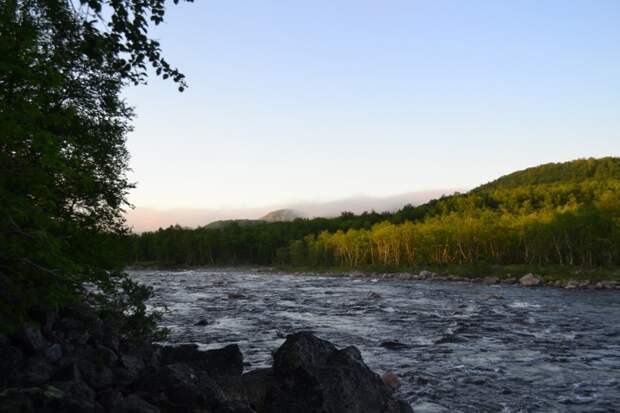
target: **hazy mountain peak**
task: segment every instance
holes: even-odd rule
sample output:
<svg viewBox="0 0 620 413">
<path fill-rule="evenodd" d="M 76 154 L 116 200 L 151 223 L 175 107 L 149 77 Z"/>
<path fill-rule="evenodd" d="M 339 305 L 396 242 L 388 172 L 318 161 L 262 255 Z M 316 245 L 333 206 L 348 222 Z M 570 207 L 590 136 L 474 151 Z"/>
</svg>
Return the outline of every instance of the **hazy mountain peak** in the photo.
<svg viewBox="0 0 620 413">
<path fill-rule="evenodd" d="M 292 209 L 279 209 L 270 212 L 261 217 L 260 220 L 270 222 L 274 222 L 291 221 L 297 218 L 302 218 L 303 214 L 299 211 Z"/>
</svg>

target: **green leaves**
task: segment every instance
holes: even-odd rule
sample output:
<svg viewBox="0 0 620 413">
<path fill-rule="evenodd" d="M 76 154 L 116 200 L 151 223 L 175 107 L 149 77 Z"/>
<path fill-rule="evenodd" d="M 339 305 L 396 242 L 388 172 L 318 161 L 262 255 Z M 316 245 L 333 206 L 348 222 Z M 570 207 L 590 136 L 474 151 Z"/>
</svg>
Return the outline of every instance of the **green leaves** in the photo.
<svg viewBox="0 0 620 413">
<path fill-rule="evenodd" d="M 154 328 L 142 305 L 149 292 L 131 284 L 126 278 L 108 276 L 124 265 L 109 235 L 126 233 L 123 208 L 130 207 L 125 196 L 133 186 L 126 178 L 129 156 L 124 142 L 134 113 L 120 97 L 122 87 L 128 83 L 140 83 L 145 81 L 147 62 L 156 69 L 156 73 L 170 78 L 184 88 L 184 76 L 163 59 L 159 43 L 148 37 L 149 23 L 160 24 L 164 15 L 164 0 L 80 0 L 81 7 L 69 0 L 3 0 L 0 6 L 0 286 L 0 327 L 15 325 L 30 316 L 34 307 L 57 308 L 70 301 L 84 299 L 83 285 L 88 284 L 109 292 L 111 300 L 120 290 L 131 297 L 129 306 L 143 323 L 144 331 Z"/>
</svg>

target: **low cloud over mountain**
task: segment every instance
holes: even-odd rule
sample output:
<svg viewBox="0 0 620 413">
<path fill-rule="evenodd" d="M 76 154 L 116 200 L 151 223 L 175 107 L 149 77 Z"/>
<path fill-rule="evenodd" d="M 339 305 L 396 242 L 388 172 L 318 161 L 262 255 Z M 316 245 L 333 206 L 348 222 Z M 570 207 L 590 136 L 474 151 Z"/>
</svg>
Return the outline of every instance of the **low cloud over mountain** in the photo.
<svg viewBox="0 0 620 413">
<path fill-rule="evenodd" d="M 328 202 L 293 202 L 289 204 L 250 208 L 212 209 L 185 208 L 169 209 L 161 209 L 142 207 L 137 207 L 127 213 L 128 224 L 137 232 L 154 230 L 176 224 L 188 227 L 194 227 L 203 226 L 218 220 L 243 219 L 260 219 L 276 210 L 285 208 L 294 210 L 299 216 L 308 217 L 329 217 L 338 215 L 343 211 L 348 211 L 356 213 L 373 210 L 378 211 L 391 211 L 396 210 L 407 204 L 419 204 L 446 194 L 451 194 L 455 190 L 428 190 L 401 194 L 385 197 L 355 196 Z"/>
</svg>

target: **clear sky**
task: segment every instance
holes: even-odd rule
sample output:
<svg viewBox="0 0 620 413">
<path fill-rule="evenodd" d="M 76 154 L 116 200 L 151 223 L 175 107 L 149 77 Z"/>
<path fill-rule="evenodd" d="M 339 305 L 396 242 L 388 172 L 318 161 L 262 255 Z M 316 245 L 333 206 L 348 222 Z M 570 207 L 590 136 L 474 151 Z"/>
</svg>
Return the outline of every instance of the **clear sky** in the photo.
<svg viewBox="0 0 620 413">
<path fill-rule="evenodd" d="M 138 183 L 129 200 L 139 207 L 170 208 L 244 208 L 298 201 L 327 201 L 354 195 L 381 196 L 428 189 L 469 188 L 515 170 L 541 163 L 593 156 L 620 155 L 620 0 L 474 1 L 403 1 L 375 0 L 283 1 L 200 1 L 169 7 L 166 24 L 155 32 L 169 61 L 185 72 L 191 88 L 179 94 L 172 82 L 151 79 L 148 86 L 127 89 L 126 96 L 138 114 L 128 144 L 132 157 L 132 179 Z"/>
</svg>

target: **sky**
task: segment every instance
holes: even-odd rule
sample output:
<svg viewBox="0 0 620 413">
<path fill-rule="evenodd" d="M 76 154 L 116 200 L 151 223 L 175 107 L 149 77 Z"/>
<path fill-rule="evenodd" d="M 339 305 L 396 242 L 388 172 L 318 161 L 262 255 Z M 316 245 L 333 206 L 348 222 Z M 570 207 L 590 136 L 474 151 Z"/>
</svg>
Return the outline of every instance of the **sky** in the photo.
<svg viewBox="0 0 620 413">
<path fill-rule="evenodd" d="M 327 202 L 350 197 L 387 197 L 405 193 L 452 188 L 468 189 L 524 167 L 585 157 L 620 156 L 620 0 L 504 1 L 387 1 L 281 1 L 199 1 L 168 7 L 166 22 L 154 31 L 168 60 L 186 74 L 190 88 L 180 94 L 173 83 L 152 77 L 147 86 L 131 87 L 123 93 L 138 115 L 127 143 L 131 154 L 131 178 L 138 185 L 128 198 L 136 207 L 163 210 L 184 209 L 252 210 L 269 205 Z"/>
</svg>

